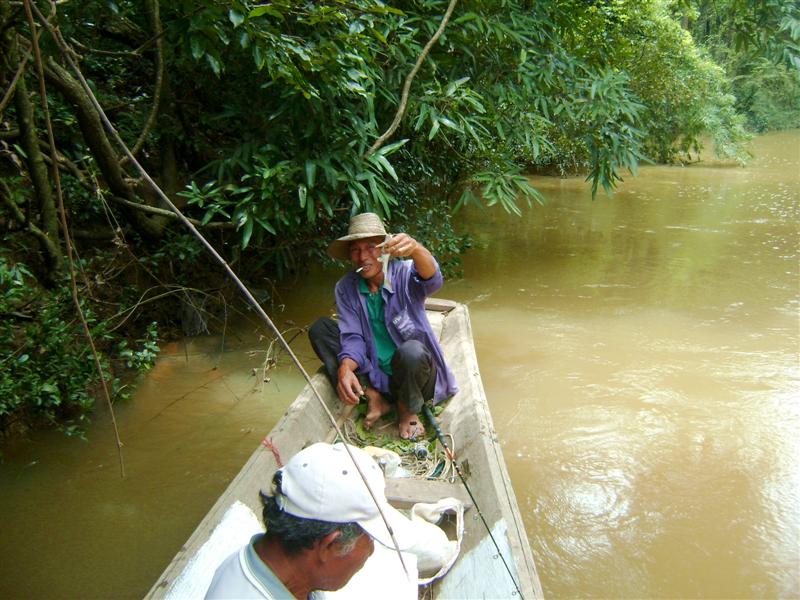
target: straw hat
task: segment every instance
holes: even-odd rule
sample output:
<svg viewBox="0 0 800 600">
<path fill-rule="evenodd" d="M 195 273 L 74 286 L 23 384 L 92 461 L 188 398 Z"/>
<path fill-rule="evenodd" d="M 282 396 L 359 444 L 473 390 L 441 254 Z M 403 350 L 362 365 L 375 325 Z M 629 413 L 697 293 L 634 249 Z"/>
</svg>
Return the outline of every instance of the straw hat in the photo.
<svg viewBox="0 0 800 600">
<path fill-rule="evenodd" d="M 351 241 L 372 237 L 380 236 L 385 237 L 387 233 L 382 221 L 378 215 L 374 213 L 361 213 L 352 217 L 349 226 L 348 231 L 346 235 L 335 240 L 330 244 L 327 251 L 330 256 L 342 260 L 349 260 L 349 246 Z"/>
</svg>

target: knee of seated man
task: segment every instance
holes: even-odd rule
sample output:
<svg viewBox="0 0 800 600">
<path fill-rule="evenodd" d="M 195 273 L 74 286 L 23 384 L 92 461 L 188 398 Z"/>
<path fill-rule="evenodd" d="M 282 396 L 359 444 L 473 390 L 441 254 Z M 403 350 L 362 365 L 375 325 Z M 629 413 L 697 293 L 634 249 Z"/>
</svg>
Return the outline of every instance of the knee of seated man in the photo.
<svg viewBox="0 0 800 600">
<path fill-rule="evenodd" d="M 422 360 L 427 359 L 429 353 L 425 345 L 418 340 L 409 340 L 398 346 L 395 356 L 395 360 L 406 365 L 412 365 Z"/>
<path fill-rule="evenodd" d="M 308 334 L 311 339 L 317 339 L 326 335 L 331 326 L 330 322 L 333 321 L 328 317 L 320 317 L 310 326 L 308 330 Z"/>
</svg>

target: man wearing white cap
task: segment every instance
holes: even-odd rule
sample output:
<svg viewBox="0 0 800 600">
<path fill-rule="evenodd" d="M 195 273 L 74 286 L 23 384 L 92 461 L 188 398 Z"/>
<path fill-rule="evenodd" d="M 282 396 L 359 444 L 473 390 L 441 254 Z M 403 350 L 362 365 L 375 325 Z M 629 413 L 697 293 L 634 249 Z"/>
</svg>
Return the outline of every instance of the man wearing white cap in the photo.
<svg viewBox="0 0 800 600">
<path fill-rule="evenodd" d="M 413 545 L 411 522 L 387 502 L 384 490 L 385 482 L 381 469 L 367 453 L 350 445 L 351 458 L 343 444 L 317 443 L 298 452 L 273 478 L 273 495 L 260 494 L 266 533 L 255 535 L 246 546 L 226 559 L 217 569 L 205 599 L 314 599 L 316 590 L 332 591 L 342 588 L 364 564 L 373 551 L 373 539 L 393 549 L 395 544 L 384 520 L 388 521 L 397 544 L 402 550 Z M 354 458 L 372 491 L 371 495 L 354 464 Z"/>
<path fill-rule="evenodd" d="M 332 257 L 350 262 L 354 269 L 341 278 L 335 288 L 338 323 L 328 318 L 319 319 L 309 330 L 310 340 L 342 402 L 355 405 L 365 396 L 368 405 L 364 423 L 367 429 L 396 405 L 400 437 L 410 440 L 425 433 L 418 415 L 427 399 L 438 402 L 452 396 L 457 390 L 454 376 L 445 363 L 442 351 L 425 314 L 425 299 L 443 285 L 443 278 L 437 261 L 423 245 L 405 233 L 388 235 L 379 216 L 373 213 L 362 213 L 352 217 L 347 234 L 331 242 L 328 252 Z M 411 259 L 389 261 L 389 257 Z"/>
</svg>

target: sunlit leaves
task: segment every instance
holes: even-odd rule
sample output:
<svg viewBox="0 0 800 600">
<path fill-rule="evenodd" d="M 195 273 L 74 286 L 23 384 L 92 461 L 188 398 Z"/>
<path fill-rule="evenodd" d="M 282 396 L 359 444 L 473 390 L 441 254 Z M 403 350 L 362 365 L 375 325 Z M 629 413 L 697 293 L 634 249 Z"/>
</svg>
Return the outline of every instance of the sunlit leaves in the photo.
<svg viewBox="0 0 800 600">
<path fill-rule="evenodd" d="M 575 26 L 569 20 L 586 7 L 564 3 L 531 6 L 504 2 L 473 3 L 462 6 L 413 81 L 405 119 L 395 136 L 406 144 L 400 154 L 390 145 L 366 159 L 363 154 L 393 118 L 404 79 L 420 50 L 442 19 L 439 4 L 400 3 L 391 9 L 376 1 L 298 3 L 280 0 L 268 4 L 248 5 L 235 1 L 224 8 L 215 4 L 196 18 L 189 33 L 193 56 L 213 65 L 206 56 L 225 56 L 220 72 L 237 82 L 226 94 L 225 113 L 240 120 L 241 143 L 210 163 L 224 182 L 218 200 L 251 246 L 265 235 L 286 235 L 297 221 L 312 224 L 336 215 L 336 211 L 373 210 L 388 216 L 402 205 L 427 201 L 449 203 L 462 195 L 462 205 L 473 194 L 486 194 L 486 203 L 516 213 L 541 198 L 520 174 L 526 169 L 554 163 L 589 172 L 595 189 L 611 190 L 624 170 L 634 171 L 642 155 L 642 104 L 622 72 L 593 62 L 602 49 L 584 53 L 564 42 L 578 30 L 611 21 L 619 32 L 630 26 L 637 12 L 629 0 L 600 4 Z M 600 29 L 590 32 L 606 45 L 614 40 Z M 244 151 L 259 140 L 269 150 Z M 265 169 L 280 169 L 267 178 Z M 247 209 L 247 201 L 259 208 Z"/>
<path fill-rule="evenodd" d="M 543 204 L 545 199 L 540 192 L 530 185 L 529 181 L 516 170 L 508 171 L 484 171 L 473 174 L 468 185 L 462 193 L 456 206 L 457 210 L 471 203 L 476 203 L 491 207 L 497 204 L 510 213 L 521 215 L 521 209 L 518 203 L 521 199 L 530 208 L 532 201 Z"/>
<path fill-rule="evenodd" d="M 235 28 L 242 24 L 245 18 L 244 14 L 234 9 L 228 11 L 228 16 L 230 21 Z"/>
</svg>

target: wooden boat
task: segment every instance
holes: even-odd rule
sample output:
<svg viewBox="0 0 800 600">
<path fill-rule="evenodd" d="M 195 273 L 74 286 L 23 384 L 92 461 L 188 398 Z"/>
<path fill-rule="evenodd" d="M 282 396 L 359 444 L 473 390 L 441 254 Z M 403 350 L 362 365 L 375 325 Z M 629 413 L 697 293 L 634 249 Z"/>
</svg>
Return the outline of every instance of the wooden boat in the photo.
<svg viewBox="0 0 800 600">
<path fill-rule="evenodd" d="M 464 535 L 459 557 L 449 572 L 424 593 L 426 598 L 505 598 L 520 597 L 508 571 L 513 575 L 519 590 L 526 599 L 543 597 L 530 547 L 493 424 L 480 376 L 472 338 L 471 324 L 466 306 L 445 300 L 429 299 L 426 305 L 428 318 L 439 337 L 446 358 L 456 377 L 460 390 L 447 404 L 439 418 L 442 431 L 454 435 L 457 458 L 476 503 L 492 533 L 491 537 L 459 480 L 387 479 L 386 497 L 398 508 L 405 508 L 416 502 L 434 502 L 445 497 L 465 499 Z M 260 515 L 258 491 L 267 487 L 277 466 L 273 453 L 259 446 L 149 592 L 147 598 L 158 599 L 170 596 L 170 590 L 228 510 L 238 500 Z M 306 386 L 268 436 L 283 457 L 290 457 L 307 445 L 319 441 L 333 442 L 336 433 L 310 388 Z M 312 380 L 338 421 L 343 422 L 351 408 L 343 406 L 320 370 Z"/>
</svg>

